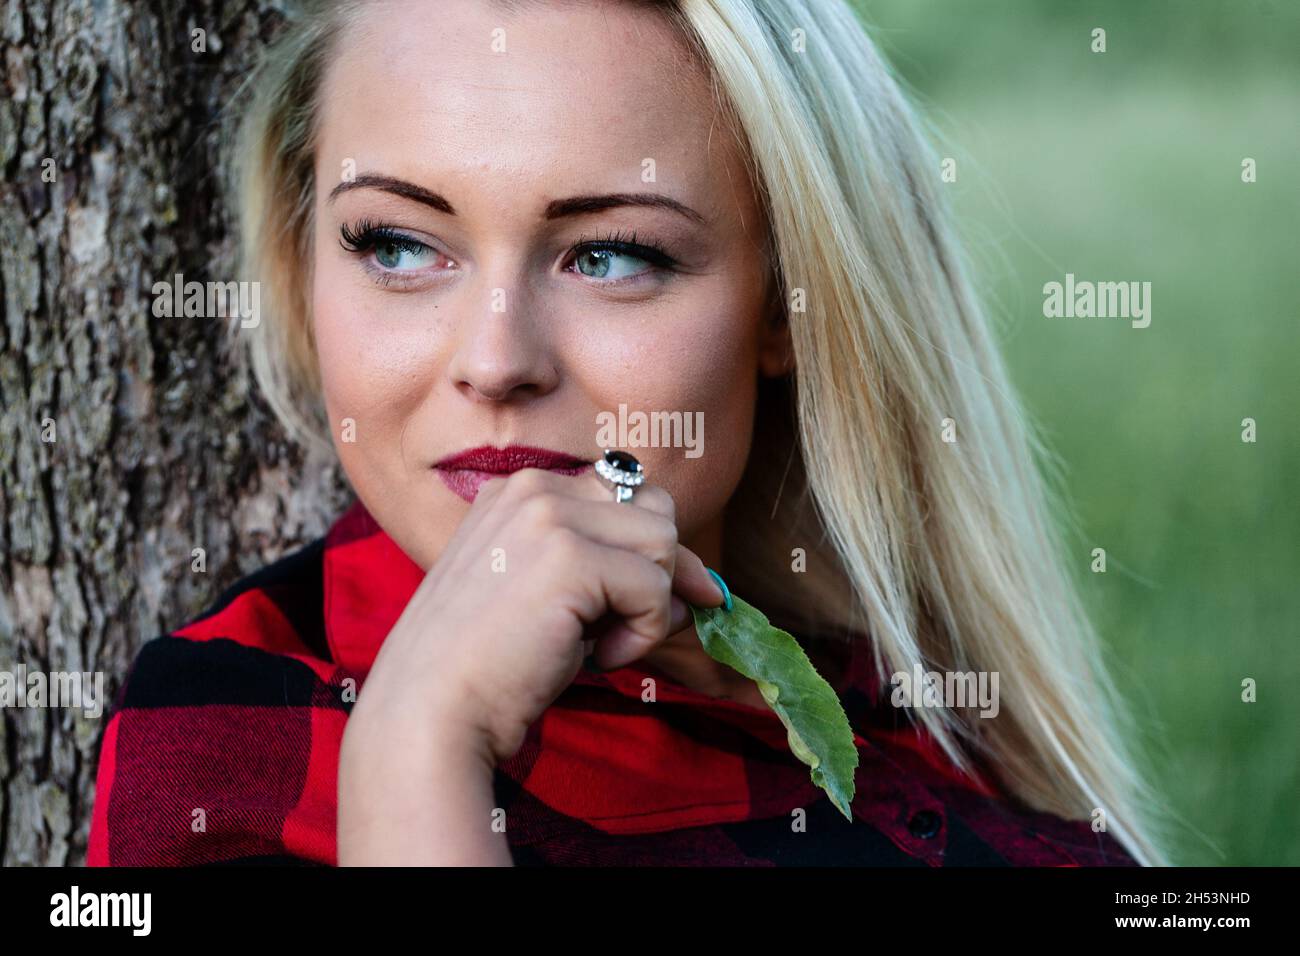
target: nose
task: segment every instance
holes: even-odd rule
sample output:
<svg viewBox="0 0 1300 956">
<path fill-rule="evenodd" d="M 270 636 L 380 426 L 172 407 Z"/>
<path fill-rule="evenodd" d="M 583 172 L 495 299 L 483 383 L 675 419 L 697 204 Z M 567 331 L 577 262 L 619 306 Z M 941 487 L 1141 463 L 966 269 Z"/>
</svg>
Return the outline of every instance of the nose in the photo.
<svg viewBox="0 0 1300 956">
<path fill-rule="evenodd" d="M 457 345 L 447 370 L 457 391 L 474 401 L 503 402 L 526 396 L 537 397 L 554 389 L 559 379 L 543 321 L 542 307 L 518 288 L 497 287 L 472 295 L 475 305 L 470 306 L 459 324 Z"/>
</svg>

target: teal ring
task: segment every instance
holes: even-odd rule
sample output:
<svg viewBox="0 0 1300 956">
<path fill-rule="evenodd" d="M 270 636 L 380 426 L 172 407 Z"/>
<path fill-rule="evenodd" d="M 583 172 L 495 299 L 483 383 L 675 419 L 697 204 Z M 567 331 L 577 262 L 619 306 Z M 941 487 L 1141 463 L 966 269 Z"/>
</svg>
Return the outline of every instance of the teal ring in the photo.
<svg viewBox="0 0 1300 956">
<path fill-rule="evenodd" d="M 706 571 L 712 576 L 719 586 L 724 596 L 724 607 L 726 611 L 731 611 L 733 607 L 733 600 L 728 587 L 719 574 L 712 569 L 706 567 Z"/>
</svg>

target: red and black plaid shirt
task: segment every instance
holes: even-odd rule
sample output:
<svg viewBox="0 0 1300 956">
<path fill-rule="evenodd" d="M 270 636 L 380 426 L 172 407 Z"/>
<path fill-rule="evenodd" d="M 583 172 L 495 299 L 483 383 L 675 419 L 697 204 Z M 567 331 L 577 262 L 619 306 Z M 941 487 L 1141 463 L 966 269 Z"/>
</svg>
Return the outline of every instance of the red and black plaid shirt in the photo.
<svg viewBox="0 0 1300 956">
<path fill-rule="evenodd" d="M 852 825 L 840 815 L 788 747 L 784 726 L 774 712 L 694 692 L 640 663 L 601 675 L 583 670 L 531 728 L 520 752 L 495 770 L 495 800 L 506 812 L 508 841 L 516 864 L 711 865 L 1136 865 L 1111 837 L 1079 822 L 1028 811 L 961 777 L 890 700 L 861 645 L 826 641 L 815 659 L 835 663 L 839 672 L 824 675 L 840 693 L 860 750 Z M 142 646 L 114 703 L 102 743 L 88 855 L 90 865 L 187 865 L 223 862 L 337 862 L 335 825 L 338 754 L 351 699 L 423 575 L 358 502 L 318 541 L 238 582 L 199 620 Z M 656 701 L 642 701 L 643 678 L 655 677 Z"/>
</svg>

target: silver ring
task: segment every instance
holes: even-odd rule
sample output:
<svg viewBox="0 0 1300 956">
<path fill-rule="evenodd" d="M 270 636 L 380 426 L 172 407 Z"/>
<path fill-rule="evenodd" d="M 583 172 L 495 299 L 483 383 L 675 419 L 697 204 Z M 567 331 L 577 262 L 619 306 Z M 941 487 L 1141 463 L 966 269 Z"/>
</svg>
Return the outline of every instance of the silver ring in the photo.
<svg viewBox="0 0 1300 956">
<path fill-rule="evenodd" d="M 620 503 L 629 502 L 633 495 L 635 488 L 643 483 L 645 479 L 644 469 L 637 459 L 628 453 L 609 449 L 605 449 L 603 458 L 596 461 L 594 466 L 597 473 L 613 485 L 615 501 Z"/>
</svg>

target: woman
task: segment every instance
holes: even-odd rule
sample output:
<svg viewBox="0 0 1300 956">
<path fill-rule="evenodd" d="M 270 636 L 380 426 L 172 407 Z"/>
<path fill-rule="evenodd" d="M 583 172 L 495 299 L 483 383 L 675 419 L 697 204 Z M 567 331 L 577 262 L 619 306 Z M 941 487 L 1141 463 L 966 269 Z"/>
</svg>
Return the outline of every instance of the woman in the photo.
<svg viewBox="0 0 1300 956">
<path fill-rule="evenodd" d="M 1029 434 L 947 226 L 933 158 L 904 99 L 847 5 L 819 0 L 528 3 L 364 1 L 313 4 L 266 55 L 234 143 L 244 253 L 269 305 L 258 329 L 237 331 L 268 402 L 295 436 L 333 447 L 358 499 L 325 538 L 236 585 L 207 615 L 140 651 L 105 736 L 90 854 L 91 863 L 290 859 L 330 863 L 890 863 L 1047 865 L 1165 863 L 1100 649 L 1061 562 Z M 842 699 L 860 750 L 852 824 L 830 812 L 754 685 L 703 652 L 688 606 L 722 606 L 726 597 L 706 568 L 797 636 Z M 899 706 L 884 677 L 926 671 L 997 675 L 997 707 Z M 648 480 L 622 503 L 594 470 L 611 444 L 635 454 Z M 608 430 L 637 418 L 683 424 L 663 441 Z"/>
</svg>

